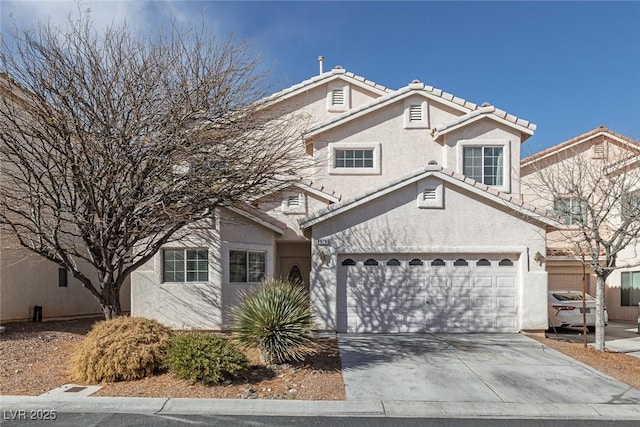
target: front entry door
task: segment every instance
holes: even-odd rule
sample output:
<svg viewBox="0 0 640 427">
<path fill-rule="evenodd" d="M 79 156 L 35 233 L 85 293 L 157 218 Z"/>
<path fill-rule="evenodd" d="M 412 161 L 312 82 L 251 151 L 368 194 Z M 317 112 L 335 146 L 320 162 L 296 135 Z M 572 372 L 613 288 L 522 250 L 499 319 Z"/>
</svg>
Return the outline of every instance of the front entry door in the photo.
<svg viewBox="0 0 640 427">
<path fill-rule="evenodd" d="M 283 279 L 295 279 L 299 280 L 307 291 L 309 290 L 310 266 L 310 258 L 304 257 L 282 257 L 280 261 L 280 274 Z"/>
</svg>

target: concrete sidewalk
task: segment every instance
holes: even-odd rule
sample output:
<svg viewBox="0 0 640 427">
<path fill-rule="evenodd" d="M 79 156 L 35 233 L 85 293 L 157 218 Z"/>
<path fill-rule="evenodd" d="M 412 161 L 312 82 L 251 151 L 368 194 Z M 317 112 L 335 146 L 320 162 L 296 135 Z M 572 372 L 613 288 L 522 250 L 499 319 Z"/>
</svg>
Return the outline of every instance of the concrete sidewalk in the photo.
<svg viewBox="0 0 640 427">
<path fill-rule="evenodd" d="M 307 401 L 216 399 L 142 398 L 104 397 L 72 397 L 66 398 L 46 396 L 0 396 L 0 410 L 7 411 L 55 410 L 59 413 L 124 413 L 170 415 L 183 415 L 188 414 L 211 415 L 315 416 L 338 417 L 395 417 L 418 418 L 489 418 L 522 419 L 577 419 L 600 420 L 640 420 L 640 405 L 634 404 L 548 404 L 449 402 L 404 401 Z"/>
</svg>

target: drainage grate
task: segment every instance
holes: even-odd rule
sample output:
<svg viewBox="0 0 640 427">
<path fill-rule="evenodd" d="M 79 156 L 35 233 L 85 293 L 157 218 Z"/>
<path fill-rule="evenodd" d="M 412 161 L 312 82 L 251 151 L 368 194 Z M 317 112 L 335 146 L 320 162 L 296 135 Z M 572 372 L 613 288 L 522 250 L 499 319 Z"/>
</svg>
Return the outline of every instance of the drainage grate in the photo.
<svg viewBox="0 0 640 427">
<path fill-rule="evenodd" d="M 65 389 L 65 393 L 69 392 L 74 393 L 76 393 L 84 390 L 88 388 L 87 387 L 75 386 L 70 388 L 66 390 Z"/>
</svg>

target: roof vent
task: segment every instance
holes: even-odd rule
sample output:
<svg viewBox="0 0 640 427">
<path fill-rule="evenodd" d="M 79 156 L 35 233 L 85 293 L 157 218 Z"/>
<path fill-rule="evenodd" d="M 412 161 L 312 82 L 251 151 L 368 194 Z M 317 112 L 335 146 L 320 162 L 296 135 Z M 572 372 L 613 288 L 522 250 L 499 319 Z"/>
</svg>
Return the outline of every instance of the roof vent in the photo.
<svg viewBox="0 0 640 427">
<path fill-rule="evenodd" d="M 491 105 L 490 103 L 486 102 L 485 102 L 481 104 L 481 107 L 490 107 Z"/>
<path fill-rule="evenodd" d="M 433 160 L 430 160 L 428 163 L 428 165 L 436 165 L 438 164 L 437 161 Z"/>
<path fill-rule="evenodd" d="M 320 55 L 319 57 L 318 55 L 319 69 L 320 74 L 323 74 L 323 70 L 324 56 Z"/>
<path fill-rule="evenodd" d="M 410 90 L 411 89 L 422 89 L 424 88 L 424 84 L 419 80 L 417 79 L 413 79 L 409 85 Z"/>
<path fill-rule="evenodd" d="M 340 65 L 336 65 L 332 70 L 333 73 L 345 73 L 345 69 L 341 66 Z"/>
</svg>

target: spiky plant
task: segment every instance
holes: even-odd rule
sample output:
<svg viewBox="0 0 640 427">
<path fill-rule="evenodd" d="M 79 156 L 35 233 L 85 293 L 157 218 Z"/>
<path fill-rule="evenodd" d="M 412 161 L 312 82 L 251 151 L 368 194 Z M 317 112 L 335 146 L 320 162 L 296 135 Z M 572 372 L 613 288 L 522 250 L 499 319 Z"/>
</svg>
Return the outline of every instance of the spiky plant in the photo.
<svg viewBox="0 0 640 427">
<path fill-rule="evenodd" d="M 171 333 L 170 329 L 153 320 L 137 317 L 121 317 L 96 323 L 76 349 L 71 361 L 71 376 L 73 380 L 84 384 L 93 383 L 123 381 L 138 379 L 151 375 L 160 368 L 170 339 Z"/>
<path fill-rule="evenodd" d="M 259 288 L 242 296 L 240 304 L 234 309 L 234 336 L 238 342 L 248 348 L 258 350 L 264 362 L 269 363 L 283 363 L 289 361 L 302 361 L 307 354 L 313 354 L 316 350 L 316 331 L 314 314 L 307 294 L 301 285 L 277 279 L 265 280 Z"/>
</svg>

